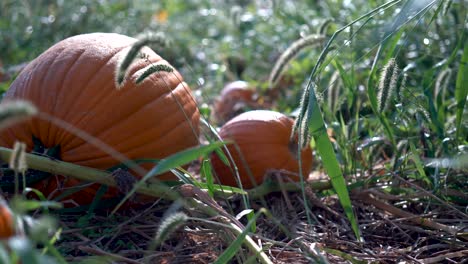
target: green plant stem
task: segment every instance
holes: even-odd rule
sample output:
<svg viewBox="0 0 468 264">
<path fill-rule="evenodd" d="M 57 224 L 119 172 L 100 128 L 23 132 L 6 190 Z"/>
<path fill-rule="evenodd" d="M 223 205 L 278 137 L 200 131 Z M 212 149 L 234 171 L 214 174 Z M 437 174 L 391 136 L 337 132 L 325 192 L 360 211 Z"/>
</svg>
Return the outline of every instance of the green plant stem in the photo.
<svg viewBox="0 0 468 264">
<path fill-rule="evenodd" d="M 247 196 L 251 199 L 256 199 L 266 195 L 273 192 L 288 191 L 300 191 L 302 186 L 298 183 L 293 182 L 289 183 L 284 183 L 280 185 L 274 182 L 264 182 L 264 183 L 255 188 L 251 189 L 247 191 L 248 195 Z M 332 188 L 331 182 L 328 180 L 319 180 L 311 182 L 304 183 L 315 191 L 320 191 L 330 189 Z"/>
<path fill-rule="evenodd" d="M 26 162 L 29 168 L 79 179 L 85 181 L 91 181 L 107 185 L 113 187 L 118 187 L 111 173 L 104 171 L 77 165 L 44 157 L 31 154 L 26 154 Z M 164 184 L 149 183 L 144 185 L 139 186 L 136 192 L 142 194 L 155 197 L 164 197 L 165 199 L 174 200 L 180 199 L 181 195 Z M 211 217 L 220 215 L 215 209 L 214 209 L 192 198 L 184 198 L 184 206 L 187 208 L 191 208 L 195 207 Z M 258 258 L 262 264 L 271 264 L 272 262 L 262 250 L 253 240 L 250 236 L 246 236 L 244 243 Z M 12 153 L 11 149 L 0 147 L 0 159 L 6 162 L 9 161 Z M 228 222 L 236 236 L 240 236 L 243 232 L 242 228 L 232 222 Z"/>
<path fill-rule="evenodd" d="M 117 187 L 112 175 L 108 172 L 61 161 L 51 159 L 46 157 L 30 154 L 26 154 L 26 161 L 29 168 L 55 174 L 76 178 L 85 181 L 96 182 L 110 186 Z M 138 192 L 146 195 L 158 197 L 163 197 L 170 200 L 176 200 L 181 196 L 172 191 L 168 186 L 160 184 L 151 183 L 141 187 Z M 0 147 L 0 159 L 7 162 L 10 158 L 12 151 L 11 149 Z"/>
</svg>

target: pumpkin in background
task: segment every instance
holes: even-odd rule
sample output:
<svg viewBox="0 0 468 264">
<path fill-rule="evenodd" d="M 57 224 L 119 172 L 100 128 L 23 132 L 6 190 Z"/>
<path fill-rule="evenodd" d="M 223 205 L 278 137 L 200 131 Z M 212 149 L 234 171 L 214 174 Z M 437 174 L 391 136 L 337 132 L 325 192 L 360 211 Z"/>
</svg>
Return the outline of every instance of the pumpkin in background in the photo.
<svg viewBox="0 0 468 264">
<path fill-rule="evenodd" d="M 17 98 L 29 100 L 42 112 L 64 121 L 103 142 L 129 159 L 145 158 L 160 159 L 198 144 L 199 112 L 191 91 L 178 71 L 154 73 L 137 86 L 134 82 L 144 68 L 152 64 L 170 64 L 146 46 L 140 51 L 144 56 L 137 57 L 128 70 L 126 79 L 121 88 L 117 90 L 115 82 L 117 66 L 137 39 L 117 34 L 103 33 L 93 33 L 71 37 L 56 44 L 27 65 L 5 94 L 3 101 Z M 70 132 L 39 116 L 31 120 L 0 131 L 0 145 L 11 148 L 16 140 L 26 143 L 30 152 L 34 147 L 33 135 L 47 148 L 60 147 L 59 158 L 64 161 L 99 169 L 106 169 L 121 163 L 101 149 Z M 94 198 L 98 185 L 94 185 L 71 196 L 79 203 L 89 203 Z M 58 183 L 54 177 L 35 185 L 47 195 L 56 189 Z M 79 181 L 71 178 L 65 179 L 61 177 L 58 182 L 65 188 L 80 185 Z M 174 180 L 178 178 L 171 174 L 164 174 L 158 179 L 165 180 Z M 108 196 L 115 195 L 116 190 L 112 190 Z"/>
<path fill-rule="evenodd" d="M 236 143 L 227 145 L 229 151 L 232 156 L 239 171 L 241 181 L 244 188 L 251 188 L 262 183 L 266 174 L 270 170 L 283 170 L 291 172 L 290 178 L 295 181 L 299 181 L 299 162 L 297 158 L 297 136 L 292 142 L 290 137 L 294 120 L 278 112 L 263 110 L 256 110 L 243 113 L 231 120 L 221 127 L 219 134 L 223 140 L 231 140 Z M 221 161 L 217 154 L 213 154 L 211 159 L 213 168 L 217 175 L 221 184 L 232 186 L 238 186 L 235 176 L 232 169 Z M 312 150 L 308 147 L 301 150 L 302 172 L 306 179 L 312 168 Z M 235 144 L 239 146 L 240 154 L 236 149 Z M 254 182 L 249 175 L 249 170 L 253 176 Z"/>
<path fill-rule="evenodd" d="M 248 83 L 244 81 L 233 81 L 235 82 L 228 83 L 222 90 L 219 97 L 216 101 L 214 107 L 214 114 L 216 119 L 219 123 L 223 123 L 227 121 L 238 114 L 251 109 L 257 108 L 260 106 L 258 102 L 257 103 L 258 95 L 252 87 L 250 87 Z"/>
</svg>

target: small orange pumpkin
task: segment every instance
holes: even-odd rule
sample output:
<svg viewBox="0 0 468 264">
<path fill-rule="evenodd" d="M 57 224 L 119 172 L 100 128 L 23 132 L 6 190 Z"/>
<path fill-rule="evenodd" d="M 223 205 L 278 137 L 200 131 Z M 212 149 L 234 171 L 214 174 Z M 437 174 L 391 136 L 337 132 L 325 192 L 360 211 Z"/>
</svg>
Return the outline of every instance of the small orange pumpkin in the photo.
<svg viewBox="0 0 468 264">
<path fill-rule="evenodd" d="M 117 66 L 137 39 L 117 34 L 105 33 L 93 33 L 70 37 L 54 45 L 26 66 L 5 94 L 3 101 L 16 98 L 30 100 L 42 112 L 64 121 L 98 139 L 130 159 L 145 158 L 161 159 L 169 155 L 198 144 L 198 136 L 200 115 L 195 101 L 190 90 L 178 71 L 154 73 L 137 86 L 135 82 L 144 67 L 158 64 L 171 65 L 148 47 L 143 48 L 141 52 L 145 56 L 138 57 L 129 68 L 126 80 L 118 90 L 115 83 Z M 30 152 L 33 147 L 33 136 L 40 140 L 46 149 L 60 145 L 60 160 L 99 169 L 106 169 L 121 163 L 101 149 L 70 132 L 43 118 L 36 117 L 29 121 L 0 131 L 0 145 L 11 148 L 16 140 L 26 143 Z M 57 184 L 55 176 L 35 187 L 44 191 L 46 195 L 55 190 L 59 183 L 66 188 L 78 185 L 78 180 L 60 178 Z M 98 185 L 94 185 L 69 197 L 80 203 L 89 203 L 94 198 Z M 171 174 L 164 174 L 158 179 L 165 180 L 174 180 L 178 178 Z M 114 189 L 106 197 L 116 194 Z"/>
<path fill-rule="evenodd" d="M 240 110 L 241 111 L 246 109 L 243 108 L 257 108 L 259 105 L 257 101 L 258 96 L 254 89 L 245 81 L 234 81 L 226 85 L 221 92 L 219 98 L 215 101 L 214 112 L 215 116 L 218 122 L 223 123 L 227 121 L 238 114 Z"/>
<path fill-rule="evenodd" d="M 13 218 L 12 213 L 3 199 L 0 196 L 0 240 L 5 239 L 7 239 L 15 235 L 15 231 Z"/>
<path fill-rule="evenodd" d="M 291 142 L 290 137 L 294 121 L 283 114 L 274 111 L 262 110 L 256 110 L 243 113 L 231 120 L 221 127 L 219 134 L 222 139 L 236 142 L 227 146 L 239 171 L 241 181 L 244 188 L 251 188 L 262 183 L 266 175 L 269 170 L 283 170 L 291 172 L 290 178 L 295 181 L 299 181 L 299 162 L 297 158 L 297 137 Z M 219 178 L 221 184 L 232 186 L 238 186 L 236 179 L 230 167 L 224 164 L 216 154 L 213 154 L 211 159 L 214 171 Z M 302 169 L 302 174 L 307 176 L 310 172 L 312 168 L 312 152 L 309 146 L 301 151 Z M 234 144 L 238 146 L 239 150 L 238 152 Z M 248 176 L 250 171 L 252 177 Z"/>
</svg>

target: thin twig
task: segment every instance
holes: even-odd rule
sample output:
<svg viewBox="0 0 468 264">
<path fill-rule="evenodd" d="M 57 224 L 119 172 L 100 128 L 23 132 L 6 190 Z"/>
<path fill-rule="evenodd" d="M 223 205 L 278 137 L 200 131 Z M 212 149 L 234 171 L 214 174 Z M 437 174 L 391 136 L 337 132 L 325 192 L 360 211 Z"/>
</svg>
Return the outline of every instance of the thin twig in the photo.
<svg viewBox="0 0 468 264">
<path fill-rule="evenodd" d="M 418 259 L 423 263 L 427 264 L 434 263 L 439 263 L 445 260 L 452 258 L 464 258 L 468 257 L 468 250 L 460 250 L 462 251 L 452 252 L 434 257 L 427 258 L 423 259 Z"/>
<path fill-rule="evenodd" d="M 468 215 L 464 213 L 455 207 L 443 200 L 438 197 L 432 193 L 413 183 L 401 177 L 395 173 L 392 173 L 393 176 L 397 178 L 401 181 L 422 192 L 428 196 L 436 200 L 442 204 L 453 210 L 462 216 L 466 219 L 468 219 Z"/>
<path fill-rule="evenodd" d="M 407 218 L 414 223 L 427 227 L 437 230 L 441 230 L 456 236 L 457 230 L 453 228 L 439 223 L 426 218 L 421 217 L 405 211 L 384 202 L 374 199 L 369 193 L 364 191 L 358 194 L 357 197 L 362 201 L 369 204 L 373 205 L 394 215 L 401 217 Z"/>
<path fill-rule="evenodd" d="M 123 256 L 107 252 L 104 251 L 98 248 L 96 248 L 85 246 L 79 246 L 78 249 L 84 252 L 89 253 L 95 255 L 106 256 L 111 258 L 116 261 L 120 261 L 133 264 L 139 264 L 140 262 L 124 257 Z"/>
</svg>

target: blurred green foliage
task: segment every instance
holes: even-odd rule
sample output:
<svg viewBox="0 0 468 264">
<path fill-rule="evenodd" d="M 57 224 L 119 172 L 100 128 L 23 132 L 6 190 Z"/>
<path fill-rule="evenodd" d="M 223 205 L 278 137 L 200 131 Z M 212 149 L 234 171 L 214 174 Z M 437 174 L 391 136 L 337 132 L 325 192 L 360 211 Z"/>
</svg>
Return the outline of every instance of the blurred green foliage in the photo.
<svg viewBox="0 0 468 264">
<path fill-rule="evenodd" d="M 31 60 L 55 43 L 67 37 L 79 34 L 93 32 L 114 32 L 131 35 L 135 35 L 145 29 L 151 18 L 152 12 L 158 6 L 150 1 L 136 1 L 78 0 L 74 1 L 60 0 L 25 0 L 21 1 L 11 0 L 2 0 L 0 4 L 0 58 L 4 64 L 16 64 Z"/>
</svg>

